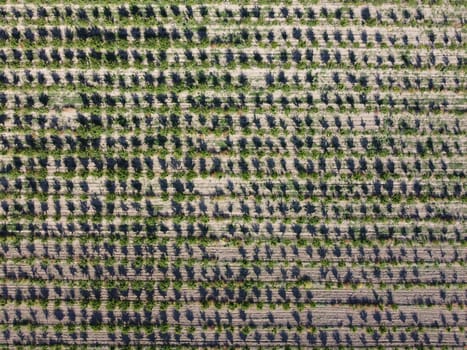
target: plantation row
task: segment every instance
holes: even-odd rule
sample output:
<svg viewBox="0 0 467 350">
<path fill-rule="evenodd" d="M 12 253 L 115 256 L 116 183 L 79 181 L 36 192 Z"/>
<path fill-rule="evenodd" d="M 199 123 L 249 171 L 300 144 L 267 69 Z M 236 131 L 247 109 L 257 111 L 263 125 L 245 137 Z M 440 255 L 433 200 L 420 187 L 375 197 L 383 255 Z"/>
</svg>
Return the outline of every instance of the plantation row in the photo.
<svg viewBox="0 0 467 350">
<path fill-rule="evenodd" d="M 398 217 L 408 219 L 426 220 L 426 219 L 451 221 L 464 219 L 465 214 L 457 206 L 463 202 L 452 197 L 450 205 L 443 205 L 441 201 L 430 199 L 425 202 L 414 204 L 413 199 L 401 200 L 394 204 L 381 205 L 376 203 L 365 204 L 363 200 L 353 204 L 348 204 L 344 201 L 315 201 L 305 200 L 301 203 L 294 200 L 290 203 L 275 198 L 253 199 L 245 199 L 239 203 L 227 198 L 198 198 L 191 200 L 185 197 L 175 199 L 163 198 L 149 198 L 145 200 L 121 198 L 113 199 L 94 195 L 77 200 L 63 199 L 20 198 L 12 200 L 2 200 L 0 214 L 4 217 L 33 216 L 38 215 L 55 217 L 61 215 L 71 217 L 72 215 L 85 216 L 97 215 L 99 219 L 103 216 L 138 218 L 145 215 L 156 215 L 162 217 L 169 217 L 173 215 L 177 217 L 210 215 L 217 219 L 248 217 L 263 219 L 269 217 L 277 219 L 287 217 L 301 220 L 306 217 L 310 220 L 319 220 L 321 216 L 327 219 L 345 220 L 354 220 L 370 218 L 376 219 L 385 217 L 392 218 Z"/>
<path fill-rule="evenodd" d="M 146 263 L 136 262 L 125 264 L 111 264 L 106 265 L 96 262 L 92 264 L 75 262 L 69 263 L 62 260 L 55 262 L 46 263 L 36 260 L 15 263 L 11 260 L 0 264 L 0 278 L 7 278 L 12 280 L 27 279 L 54 279 L 77 280 L 93 279 L 100 280 L 118 280 L 151 281 L 169 278 L 175 280 L 213 282 L 220 280 L 227 281 L 240 281 L 259 280 L 264 282 L 277 281 L 289 282 L 298 281 L 305 281 L 315 283 L 323 283 L 328 282 L 349 284 L 353 283 L 396 284 L 407 283 L 437 285 L 446 283 L 465 284 L 467 273 L 461 264 L 428 264 L 387 266 L 382 268 L 368 267 L 337 266 L 331 267 L 308 267 L 307 265 L 279 263 L 273 265 L 265 263 L 256 262 L 251 269 L 240 263 L 229 262 L 216 264 L 198 265 L 186 263 L 173 263 L 164 261 L 156 265 L 150 262 Z"/>
<path fill-rule="evenodd" d="M 240 49 L 230 49 L 221 50 L 215 46 L 194 51 L 181 48 L 174 48 L 155 50 L 148 43 L 148 48 L 144 50 L 135 48 L 131 49 L 104 49 L 100 46 L 96 48 L 56 47 L 32 48 L 24 49 L 20 47 L 0 49 L 0 67 L 23 68 L 76 68 L 81 69 L 102 67 L 113 68 L 117 66 L 142 68 L 149 66 L 158 69 L 162 67 L 193 68 L 205 68 L 214 67 L 223 69 L 226 65 L 234 68 L 239 65 L 243 68 L 252 67 L 268 68 L 273 69 L 278 67 L 317 68 L 343 68 L 348 67 L 352 69 L 411 69 L 417 72 L 430 69 L 459 70 L 464 66 L 465 57 L 456 50 L 452 51 L 447 49 L 421 49 L 416 53 L 412 50 L 394 48 L 385 52 L 381 48 L 327 49 L 306 49 L 297 47 L 292 50 L 274 48 Z"/>
<path fill-rule="evenodd" d="M 289 23 L 293 20 L 300 20 L 304 18 L 314 24 L 321 22 L 332 22 L 336 19 L 341 26 L 349 22 L 380 26 L 389 25 L 401 25 L 405 26 L 418 25 L 450 25 L 457 22 L 454 13 L 450 12 L 450 8 L 429 6 L 403 9 L 391 5 L 382 6 L 343 7 L 336 4 L 329 4 L 325 6 L 296 6 L 292 7 L 282 6 L 261 7 L 257 6 L 240 6 L 229 3 L 219 6 L 214 9 L 204 5 L 186 5 L 154 6 L 150 4 L 142 6 L 135 4 L 128 6 L 124 5 L 96 6 L 66 6 L 59 4 L 52 6 L 14 6 L 8 5 L 0 7 L 0 16 L 6 20 L 32 24 L 36 22 L 73 24 L 77 22 L 105 23 L 128 22 L 136 23 L 185 22 L 190 21 L 199 22 L 232 21 L 246 23 L 267 23 L 284 22 Z"/>
<path fill-rule="evenodd" d="M 6 130 L 15 131 L 22 134 L 32 130 L 39 132 L 39 135 L 50 134 L 57 134 L 57 131 L 71 130 L 78 135 L 93 135 L 94 130 L 98 131 L 102 136 L 116 132 L 123 136 L 128 134 L 132 135 L 138 133 L 161 133 L 165 137 L 172 134 L 178 135 L 183 131 L 187 136 L 200 131 L 210 132 L 216 135 L 220 133 L 243 135 L 248 135 L 252 132 L 259 136 L 278 131 L 285 136 L 292 133 L 297 136 L 306 134 L 310 136 L 331 132 L 336 135 L 355 134 L 369 134 L 375 136 L 376 131 L 405 135 L 448 134 L 462 134 L 461 127 L 465 124 L 463 120 L 455 115 L 445 112 L 441 115 L 430 114 L 423 116 L 419 114 L 407 113 L 381 116 L 377 113 L 361 112 L 357 115 L 350 110 L 344 115 L 327 111 L 314 119 L 309 112 L 303 113 L 284 111 L 284 116 L 278 117 L 274 114 L 254 113 L 241 113 L 235 117 L 230 114 L 209 112 L 205 114 L 182 113 L 154 113 L 153 115 L 135 114 L 125 117 L 121 114 L 105 113 L 80 113 L 74 114 L 74 108 L 65 108 L 60 111 L 51 110 L 47 113 L 15 111 L 6 111 L 0 114 L 0 130 Z"/>
<path fill-rule="evenodd" d="M 130 306 L 135 310 L 143 308 L 142 302 L 152 308 L 155 302 L 167 306 L 173 304 L 178 307 L 183 303 L 200 303 L 205 307 L 211 305 L 217 308 L 239 304 L 242 308 L 255 306 L 260 310 L 267 302 L 271 308 L 275 306 L 288 311 L 292 303 L 302 308 L 306 303 L 316 307 L 349 305 L 356 309 L 361 308 L 388 306 L 397 309 L 402 306 L 434 308 L 443 305 L 452 309 L 456 305 L 461 308 L 465 306 L 466 292 L 459 289 L 453 284 L 446 284 L 443 288 L 420 284 L 410 284 L 386 286 L 378 284 L 365 288 L 355 283 L 350 289 L 346 286 L 327 283 L 326 287 L 321 284 L 306 281 L 278 282 L 245 281 L 241 282 L 229 281 L 218 281 L 214 286 L 210 283 L 191 281 L 186 283 L 182 281 L 172 281 L 165 279 L 157 282 L 151 281 L 105 281 L 89 280 L 75 281 L 51 280 L 47 282 L 27 279 L 11 281 L 7 285 L 3 278 L 1 288 L 3 302 L 14 301 L 20 303 L 24 300 L 31 300 L 45 306 L 55 304 L 56 300 L 63 301 L 68 305 L 82 304 L 96 308 L 103 302 L 126 311 Z"/>
<path fill-rule="evenodd" d="M 426 112 L 441 111 L 449 111 L 460 112 L 464 109 L 463 100 L 453 91 L 447 92 L 445 98 L 439 98 L 439 94 L 430 91 L 421 93 L 415 97 L 407 97 L 413 95 L 401 93 L 396 97 L 390 92 L 370 96 L 363 92 L 359 93 L 353 92 L 342 94 L 335 93 L 331 96 L 326 92 L 322 93 L 295 91 L 288 97 L 276 92 L 264 94 L 260 93 L 246 95 L 241 92 L 237 95 L 223 93 L 215 96 L 214 91 L 210 90 L 194 96 L 188 92 L 178 95 L 173 91 L 169 94 L 161 93 L 155 95 L 150 93 L 114 93 L 100 94 L 96 92 L 91 94 L 85 93 L 77 94 L 61 92 L 55 92 L 51 95 L 44 93 L 37 95 L 30 95 L 25 92 L 19 95 L 12 92 L 7 94 L 0 92 L 0 108 L 27 108 L 44 107 L 50 104 L 56 107 L 65 107 L 71 103 L 87 108 L 161 108 L 180 110 L 184 109 L 192 111 L 199 110 L 206 111 L 212 108 L 220 112 L 225 111 L 244 110 L 248 108 L 257 108 L 268 111 L 285 110 L 305 110 L 313 107 L 322 109 L 335 108 L 343 110 L 347 108 L 363 110 L 379 109 L 382 105 L 386 104 L 391 112 L 402 111 Z"/>
<path fill-rule="evenodd" d="M 368 217 L 375 218 L 410 218 L 418 220 L 430 219 L 451 220 L 461 220 L 465 218 L 465 212 L 458 206 L 463 202 L 455 198 L 451 199 L 449 204 L 430 200 L 425 203 L 414 203 L 409 200 L 402 200 L 392 205 L 367 205 L 363 202 L 349 204 L 344 201 L 334 203 L 330 201 L 317 203 L 311 200 L 295 201 L 288 203 L 282 199 L 264 198 L 260 200 L 247 198 L 237 201 L 226 198 L 209 197 L 192 200 L 182 199 L 177 201 L 168 199 L 152 198 L 144 200 L 131 200 L 122 198 L 114 201 L 104 201 L 105 197 L 100 197 L 96 195 L 88 199 L 75 199 L 43 200 L 36 198 L 27 200 L 22 198 L 2 200 L 1 205 L 0 215 L 16 217 L 22 215 L 70 216 L 75 215 L 110 215 L 136 217 L 143 215 L 167 217 L 173 216 L 199 216 L 206 215 L 218 218 L 227 218 L 247 216 L 254 218 L 274 217 L 279 218 L 301 218 L 306 217 L 317 220 L 322 217 L 333 219 L 355 219 Z"/>
<path fill-rule="evenodd" d="M 432 77 L 430 72 L 423 71 L 416 75 L 405 71 L 380 72 L 376 70 L 361 73 L 357 70 L 351 73 L 340 70 L 330 71 L 328 75 L 314 74 L 310 71 L 296 70 L 291 69 L 287 70 L 269 71 L 262 69 L 249 70 L 243 69 L 238 72 L 227 71 L 221 72 L 200 70 L 195 74 L 191 71 L 183 71 L 178 70 L 155 73 L 138 71 L 114 72 L 110 70 L 104 71 L 72 70 L 47 72 L 43 70 L 12 70 L 0 72 L 0 83 L 13 90 L 13 86 L 26 90 L 41 86 L 50 90 L 60 87 L 65 89 L 78 86 L 84 89 L 99 86 L 102 90 L 117 88 L 137 91 L 141 88 L 155 91 L 165 86 L 172 87 L 184 87 L 201 89 L 205 87 L 221 86 L 227 89 L 240 89 L 249 87 L 262 88 L 285 88 L 289 82 L 294 86 L 298 86 L 305 81 L 307 89 L 318 90 L 322 88 L 330 88 L 364 90 L 373 85 L 377 85 L 383 90 L 418 90 L 422 91 L 431 90 L 458 90 L 464 87 L 457 74 L 449 74 Z"/>
<path fill-rule="evenodd" d="M 43 258 L 59 260 L 76 259 L 109 259 L 113 258 L 124 259 L 180 259 L 208 260 L 223 261 L 272 261 L 279 262 L 284 261 L 319 262 L 340 262 L 344 263 L 369 262 L 376 263 L 427 262 L 450 263 L 456 262 L 464 263 L 467 257 L 460 246 L 445 245 L 425 247 L 416 245 L 408 248 L 386 247 L 367 247 L 361 246 L 353 248 L 349 245 L 345 246 L 323 247 L 314 247 L 310 245 L 302 247 L 282 245 L 274 246 L 267 244 L 253 246 L 249 245 L 237 247 L 218 244 L 183 246 L 168 246 L 162 243 L 158 244 L 139 244 L 131 245 L 120 243 L 115 243 L 109 240 L 97 243 L 84 243 L 77 240 L 69 240 L 58 242 L 54 240 L 38 241 L 23 240 L 18 242 L 12 241 L 3 243 L 0 249 L 0 259 L 16 259 Z"/>
<path fill-rule="evenodd" d="M 409 1 L 406 5 L 410 8 L 417 8 L 422 5 L 427 6 L 442 6 L 441 1 L 431 0 L 423 0 L 416 4 L 414 1 Z M 128 3 L 124 4 L 117 0 L 103 0 L 101 5 L 110 5 L 123 6 L 137 4 L 135 1 L 129 1 Z M 394 6 L 400 5 L 400 0 L 385 1 L 377 0 L 373 4 L 379 8 L 382 6 L 384 7 L 384 3 L 390 4 Z M 283 5 L 283 1 L 273 0 L 269 1 L 259 0 L 258 3 L 262 7 L 273 4 L 274 5 Z M 296 2 L 298 5 L 303 3 L 308 4 L 320 5 L 320 1 L 316 0 L 297 0 Z M 206 4 L 210 6 L 217 5 L 215 6 L 220 6 L 216 0 L 207 0 Z M 236 5 L 244 5 L 242 0 L 233 0 L 229 3 Z M 35 0 L 28 2 L 31 6 L 44 5 Z M 346 1 L 339 0 L 332 2 L 333 6 L 337 6 Z M 88 5 L 82 0 L 77 0 L 74 5 Z M 49 4 L 56 5 L 61 5 L 60 1 L 53 0 Z M 138 5 L 146 5 L 151 3 L 146 0 L 141 1 Z M 164 0 L 162 0 L 159 5 L 170 6 L 170 4 Z M 354 6 L 369 6 L 359 2 L 355 2 Z M 184 1 L 183 4 L 194 6 L 195 4 L 191 1 L 188 2 Z M 177 1 L 171 3 L 181 6 L 181 3 Z M 290 1 L 286 1 L 285 4 L 290 4 Z M 451 7 L 455 9 L 456 5 Z"/>
<path fill-rule="evenodd" d="M 449 242 L 463 242 L 461 226 L 438 220 L 440 218 L 420 220 L 414 226 L 410 218 L 400 218 L 399 223 L 393 224 L 394 220 L 382 218 L 371 218 L 371 225 L 362 223 L 362 219 L 353 220 L 346 219 L 347 225 L 322 218 L 322 223 L 311 218 L 300 218 L 295 221 L 284 223 L 273 217 L 265 219 L 259 218 L 253 223 L 247 218 L 236 218 L 232 221 L 226 221 L 220 218 L 213 218 L 209 225 L 205 223 L 193 224 L 195 216 L 179 216 L 158 222 L 152 220 L 137 218 L 133 221 L 125 217 L 113 217 L 110 222 L 102 219 L 97 222 L 91 222 L 92 217 L 83 215 L 80 222 L 74 222 L 71 217 L 68 222 L 57 222 L 51 218 L 45 218 L 38 222 L 31 218 L 27 219 L 27 224 L 24 220 L 18 219 L 13 222 L 5 222 L 1 231 L 3 237 L 27 237 L 32 239 L 39 237 L 78 237 L 82 239 L 98 241 L 108 237 L 114 240 L 122 240 L 126 242 L 129 238 L 138 240 L 142 243 L 161 241 L 166 244 L 166 239 L 177 239 L 177 246 L 182 239 L 192 243 L 205 243 L 207 239 L 220 240 L 249 240 L 253 238 L 257 241 L 278 242 L 284 240 L 299 239 L 302 246 L 305 232 L 309 232 L 311 239 L 324 239 L 329 246 L 329 240 L 343 239 L 355 244 L 356 242 L 371 245 L 371 240 L 388 241 L 392 243 L 414 244 L 414 241 L 433 244 L 434 241 Z"/>
<path fill-rule="evenodd" d="M 0 177 L 0 186 L 4 194 L 15 193 L 36 195 L 43 198 L 43 194 L 50 195 L 79 195 L 84 198 L 86 194 L 93 195 L 114 195 L 113 198 L 124 197 L 136 197 L 142 195 L 146 197 L 157 197 L 166 195 L 182 197 L 186 195 L 191 198 L 203 196 L 218 197 L 237 195 L 272 197 L 299 195 L 300 199 L 309 198 L 347 198 L 352 197 L 356 198 L 378 196 L 383 197 L 388 195 L 395 196 L 421 197 L 425 196 L 433 198 L 454 197 L 464 197 L 462 183 L 456 182 L 439 182 L 435 180 L 426 181 L 414 180 L 408 183 L 406 179 L 395 181 L 390 179 L 382 182 L 378 180 L 347 183 L 341 183 L 342 178 L 327 178 L 326 184 L 322 181 L 301 180 L 285 181 L 269 180 L 265 181 L 255 180 L 246 181 L 242 179 L 233 180 L 196 178 L 191 180 L 169 179 L 161 178 L 157 181 L 153 179 L 146 179 L 143 183 L 140 179 L 116 180 L 107 178 L 67 179 L 54 178 L 38 179 L 30 177 L 11 179 Z M 440 193 L 436 192 L 440 188 Z"/>
<path fill-rule="evenodd" d="M 38 136 L 31 134 L 25 134 L 5 132 L 0 138 L 0 151 L 5 154 L 12 152 L 19 157 L 23 152 L 30 154 L 46 149 L 52 153 L 59 150 L 62 155 L 74 150 L 84 151 L 93 149 L 106 150 L 110 155 L 126 150 L 130 154 L 141 154 L 152 155 L 150 151 L 159 149 L 170 150 L 177 150 L 187 155 L 206 154 L 230 154 L 234 156 L 248 150 L 253 150 L 259 153 L 260 159 L 264 156 L 259 152 L 273 152 L 278 155 L 290 156 L 302 152 L 308 152 L 316 150 L 326 153 L 329 149 L 337 153 L 341 151 L 350 153 L 363 154 L 372 152 L 407 154 L 415 153 L 422 156 L 427 155 L 445 155 L 462 154 L 464 147 L 461 143 L 462 136 L 451 135 L 449 140 L 438 138 L 408 135 L 403 138 L 396 139 L 388 135 L 378 135 L 374 133 L 372 137 L 357 135 L 346 136 L 342 135 L 329 137 L 325 135 L 284 137 L 268 134 L 262 137 L 246 135 L 219 136 L 193 137 L 187 136 L 183 138 L 172 134 L 170 138 L 161 133 L 154 135 L 134 135 L 128 137 L 118 134 L 104 137 L 99 135 L 76 135 L 70 134 Z"/>
<path fill-rule="evenodd" d="M 28 157 L 24 155 L 13 156 L 9 153 L 2 156 L 0 171 L 3 175 L 8 174 L 8 178 L 17 178 L 10 176 L 16 171 L 30 176 L 32 172 L 47 171 L 38 178 L 43 178 L 47 175 L 69 179 L 75 177 L 76 172 L 89 176 L 118 175 L 122 180 L 131 178 L 130 174 L 146 174 L 150 179 L 154 178 L 154 170 L 166 177 L 165 173 L 171 171 L 180 173 L 177 177 L 186 176 L 187 180 L 194 178 L 192 171 L 199 173 L 204 177 L 208 175 L 224 174 L 224 176 L 239 176 L 247 180 L 254 174 L 261 176 L 267 175 L 276 178 L 280 175 L 289 178 L 293 176 L 310 176 L 316 179 L 321 175 L 326 178 L 332 178 L 339 174 L 342 178 L 358 180 L 357 186 L 366 178 L 366 185 L 379 186 L 373 184 L 378 176 L 388 175 L 393 178 L 403 180 L 405 175 L 432 175 L 438 173 L 444 178 L 448 175 L 452 177 L 463 177 L 461 157 L 454 156 L 448 157 L 436 154 L 439 158 L 433 158 L 426 160 L 401 159 L 390 157 L 382 158 L 365 157 L 361 154 L 356 153 L 344 160 L 340 158 L 340 154 L 329 153 L 327 157 L 322 155 L 315 161 L 310 157 L 303 159 L 295 157 L 274 159 L 267 155 L 260 158 L 251 156 L 222 158 L 216 157 L 192 157 L 188 155 L 182 158 L 162 156 L 153 156 L 139 157 L 113 155 L 103 158 L 96 153 L 94 157 L 90 157 L 86 150 L 80 151 L 76 148 L 77 158 L 69 156 L 53 157 L 38 153 L 36 157 Z M 394 180 L 386 178 L 379 182 L 381 186 L 385 183 L 385 191 L 394 191 Z M 417 153 L 405 151 L 406 155 L 414 155 Z M 448 195 L 448 190 L 442 187 L 441 191 Z M 396 174 L 395 169 L 402 170 L 402 174 Z M 408 192 L 408 185 L 405 190 L 401 187 L 403 192 Z M 421 185 L 415 191 L 421 192 Z M 463 190 L 456 190 L 459 195 Z"/>
<path fill-rule="evenodd" d="M 461 323 L 459 317 L 466 314 L 461 309 L 454 311 L 443 308 L 438 310 L 409 306 L 402 306 L 397 310 L 385 309 L 376 311 L 372 308 L 363 308 L 359 310 L 352 307 L 334 306 L 335 318 L 331 319 L 327 317 L 327 307 L 305 308 L 299 311 L 281 310 L 277 308 L 272 309 L 265 307 L 259 310 L 251 309 L 228 310 L 225 306 L 217 309 L 203 307 L 203 305 L 194 303 L 178 308 L 174 307 L 137 310 L 105 310 L 109 305 L 103 303 L 97 310 L 93 308 L 68 305 L 64 303 L 45 308 L 38 305 L 29 305 L 7 304 L 3 306 L 3 313 L 0 317 L 0 324 L 11 323 L 16 324 L 37 324 L 46 323 L 50 325 L 62 325 L 84 324 L 96 327 L 108 325 L 124 327 L 141 325 L 158 327 L 175 324 L 182 327 L 196 326 L 221 327 L 238 327 L 246 324 L 250 327 L 259 327 L 263 328 L 276 327 L 357 327 L 368 326 L 379 327 L 383 326 L 390 327 L 457 327 Z"/>
<path fill-rule="evenodd" d="M 193 27 L 181 26 L 133 27 L 117 27 L 113 26 L 97 27 L 42 26 L 12 27 L 9 31 L 0 28 L 0 42 L 9 43 L 13 48 L 21 43 L 34 43 L 43 44 L 52 43 L 59 45 L 67 46 L 77 40 L 81 44 L 91 42 L 103 44 L 116 43 L 126 46 L 131 43 L 132 47 L 148 47 L 148 44 L 163 46 L 168 40 L 172 43 L 205 44 L 220 46 L 228 46 L 232 44 L 243 45 L 248 44 L 269 45 L 283 43 L 325 45 L 329 43 L 343 45 L 347 44 L 378 45 L 384 48 L 395 46 L 400 48 L 418 45 L 435 46 L 440 47 L 447 46 L 452 49 L 459 45 L 463 46 L 461 32 L 451 29 L 439 31 L 433 29 L 428 32 L 424 29 L 412 28 L 406 32 L 397 27 L 393 29 L 386 28 L 384 36 L 379 30 L 362 27 L 355 33 L 350 29 L 342 32 L 334 26 L 316 26 L 312 29 L 308 26 L 265 25 L 256 25 L 253 34 L 245 27 L 233 25 L 227 31 L 224 24 L 217 25 Z"/>
<path fill-rule="evenodd" d="M 32 344 L 47 346 L 53 346 L 57 344 L 97 344 L 101 346 L 123 346 L 134 345 L 159 346 L 163 345 L 170 346 L 224 347 L 228 346 L 239 345 L 256 348 L 279 346 L 301 346 L 322 347 L 331 346 L 336 347 L 343 346 L 355 348 L 364 348 L 381 346 L 388 347 L 400 347 L 415 344 L 419 346 L 441 346 L 462 347 L 465 342 L 465 337 L 460 329 L 453 327 L 452 331 L 442 330 L 397 330 L 393 331 L 384 329 L 379 331 L 374 329 L 350 331 L 344 331 L 340 328 L 324 328 L 318 331 L 293 331 L 288 328 L 259 329 L 253 330 L 249 328 L 220 331 L 191 327 L 187 329 L 171 327 L 158 331 L 151 329 L 146 330 L 139 326 L 121 330 L 73 330 L 67 331 L 61 327 L 56 331 L 53 327 L 35 326 L 21 326 L 16 330 L 6 330 L 0 333 L 0 342 L 11 345 Z"/>
</svg>

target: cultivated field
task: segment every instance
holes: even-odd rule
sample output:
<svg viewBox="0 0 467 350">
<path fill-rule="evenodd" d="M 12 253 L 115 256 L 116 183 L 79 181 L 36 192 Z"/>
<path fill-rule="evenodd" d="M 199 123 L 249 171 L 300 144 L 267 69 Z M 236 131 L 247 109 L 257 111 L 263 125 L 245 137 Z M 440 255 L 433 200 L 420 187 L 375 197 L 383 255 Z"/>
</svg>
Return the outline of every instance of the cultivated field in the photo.
<svg viewBox="0 0 467 350">
<path fill-rule="evenodd" d="M 281 1 L 117 1 L 18 1 L 0 1 L 0 349 L 223 348 L 465 348 L 467 319 L 466 170 L 466 6 L 460 1 L 435 0 L 405 1 Z"/>
</svg>

